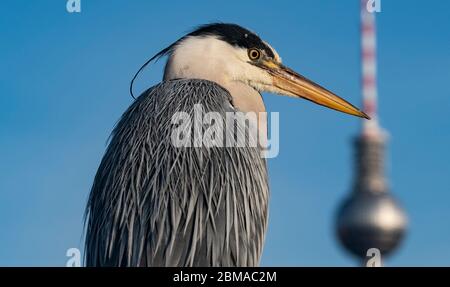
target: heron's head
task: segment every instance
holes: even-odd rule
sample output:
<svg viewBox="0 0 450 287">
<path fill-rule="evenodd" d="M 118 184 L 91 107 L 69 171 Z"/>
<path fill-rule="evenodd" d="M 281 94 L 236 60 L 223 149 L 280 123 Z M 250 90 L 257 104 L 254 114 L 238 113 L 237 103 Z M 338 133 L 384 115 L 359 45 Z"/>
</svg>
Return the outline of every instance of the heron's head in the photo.
<svg viewBox="0 0 450 287">
<path fill-rule="evenodd" d="M 229 84 L 237 83 L 246 85 L 259 92 L 268 92 L 306 99 L 323 106 L 356 116 L 368 118 L 367 115 L 345 100 L 282 64 L 281 59 L 275 50 L 266 42 L 262 40 L 253 32 L 234 24 L 219 23 L 201 26 L 162 51 L 157 56 L 168 54 L 169 58 L 165 71 L 164 77 L 166 80 L 178 78 L 196 78 L 209 80 L 217 82 L 225 87 Z"/>
</svg>

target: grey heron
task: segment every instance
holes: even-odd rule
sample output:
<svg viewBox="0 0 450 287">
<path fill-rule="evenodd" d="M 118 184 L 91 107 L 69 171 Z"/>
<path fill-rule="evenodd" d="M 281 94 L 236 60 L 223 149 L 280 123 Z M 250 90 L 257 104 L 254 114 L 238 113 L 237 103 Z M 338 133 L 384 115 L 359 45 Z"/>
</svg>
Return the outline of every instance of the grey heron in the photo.
<svg viewBox="0 0 450 287">
<path fill-rule="evenodd" d="M 205 25 L 184 36 L 157 54 L 152 59 L 168 56 L 162 82 L 143 92 L 124 113 L 114 129 L 107 149 L 96 174 L 86 209 L 87 227 L 86 232 L 85 261 L 87 266 L 258 266 L 262 252 L 267 225 L 269 191 L 266 161 L 260 154 L 260 146 L 226 147 L 175 147 L 171 139 L 173 128 L 171 118 L 177 111 L 192 115 L 194 105 L 201 104 L 205 112 L 215 112 L 225 117 L 225 113 L 238 111 L 261 113 L 265 111 L 261 91 L 307 99 L 321 105 L 356 116 L 368 118 L 363 112 L 336 95 L 281 64 L 281 59 L 274 49 L 253 32 L 235 24 L 215 23 Z M 253 122 L 261 136 L 266 136 L 267 125 L 266 118 Z M 245 134 L 246 127 L 237 127 L 233 133 Z"/>
</svg>

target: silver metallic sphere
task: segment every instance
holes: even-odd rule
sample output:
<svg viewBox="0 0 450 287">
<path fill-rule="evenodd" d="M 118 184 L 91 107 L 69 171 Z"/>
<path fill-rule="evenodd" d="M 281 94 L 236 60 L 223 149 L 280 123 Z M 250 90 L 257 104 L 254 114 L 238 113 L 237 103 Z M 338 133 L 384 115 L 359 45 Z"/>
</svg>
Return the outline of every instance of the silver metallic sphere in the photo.
<svg viewBox="0 0 450 287">
<path fill-rule="evenodd" d="M 402 240 L 406 230 L 407 222 L 406 216 L 393 197 L 388 193 L 375 193 L 365 192 L 363 193 L 353 193 L 346 199 L 338 210 L 337 223 L 337 229 L 338 237 L 345 248 L 355 255 L 360 258 L 365 258 L 368 249 L 372 248 L 376 248 L 380 250 L 381 254 L 387 255 L 397 247 Z"/>
</svg>

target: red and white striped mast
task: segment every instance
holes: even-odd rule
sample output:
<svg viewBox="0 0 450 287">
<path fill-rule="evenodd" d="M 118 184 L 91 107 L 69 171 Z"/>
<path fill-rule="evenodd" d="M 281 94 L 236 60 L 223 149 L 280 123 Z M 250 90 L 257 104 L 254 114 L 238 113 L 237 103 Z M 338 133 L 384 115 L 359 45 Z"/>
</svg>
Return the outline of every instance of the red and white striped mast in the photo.
<svg viewBox="0 0 450 287">
<path fill-rule="evenodd" d="M 396 249 L 404 236 L 407 228 L 407 216 L 390 192 L 384 172 L 385 142 L 385 132 L 379 125 L 377 114 L 376 56 L 376 46 L 375 13 L 370 5 L 374 5 L 375 0 L 361 0 L 361 40 L 363 110 L 372 120 L 362 120 L 362 132 L 355 138 L 355 177 L 351 194 L 342 203 L 337 214 L 337 235 L 344 248 L 361 259 L 365 265 L 379 266 L 383 263 L 379 257 L 377 262 L 367 261 L 370 252 L 377 252 L 383 256 L 390 254 Z"/>
<path fill-rule="evenodd" d="M 380 135 L 380 130 L 377 112 L 377 82 L 376 75 L 377 71 L 376 58 L 376 41 L 375 12 L 369 12 L 368 5 L 370 5 L 369 0 L 361 0 L 361 46 L 362 68 L 362 83 L 363 105 L 363 109 L 366 114 L 370 116 L 371 120 L 363 120 L 363 129 L 362 131 L 363 135 Z"/>
</svg>

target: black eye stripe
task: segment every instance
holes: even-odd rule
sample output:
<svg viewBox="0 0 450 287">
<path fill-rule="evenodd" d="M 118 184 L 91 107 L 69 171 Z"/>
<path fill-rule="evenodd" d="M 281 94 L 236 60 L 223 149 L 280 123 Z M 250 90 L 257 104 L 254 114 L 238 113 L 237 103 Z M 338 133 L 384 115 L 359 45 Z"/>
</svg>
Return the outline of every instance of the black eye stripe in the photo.
<svg viewBox="0 0 450 287">
<path fill-rule="evenodd" d="M 193 36 L 212 35 L 216 36 L 225 41 L 231 45 L 248 49 L 255 48 L 260 51 L 264 51 L 266 55 L 270 58 L 274 58 L 275 56 L 271 48 L 264 42 L 260 39 L 258 35 L 242 27 L 235 24 L 217 23 L 210 24 L 201 26 L 196 30 L 188 34 L 187 36 Z"/>
</svg>

